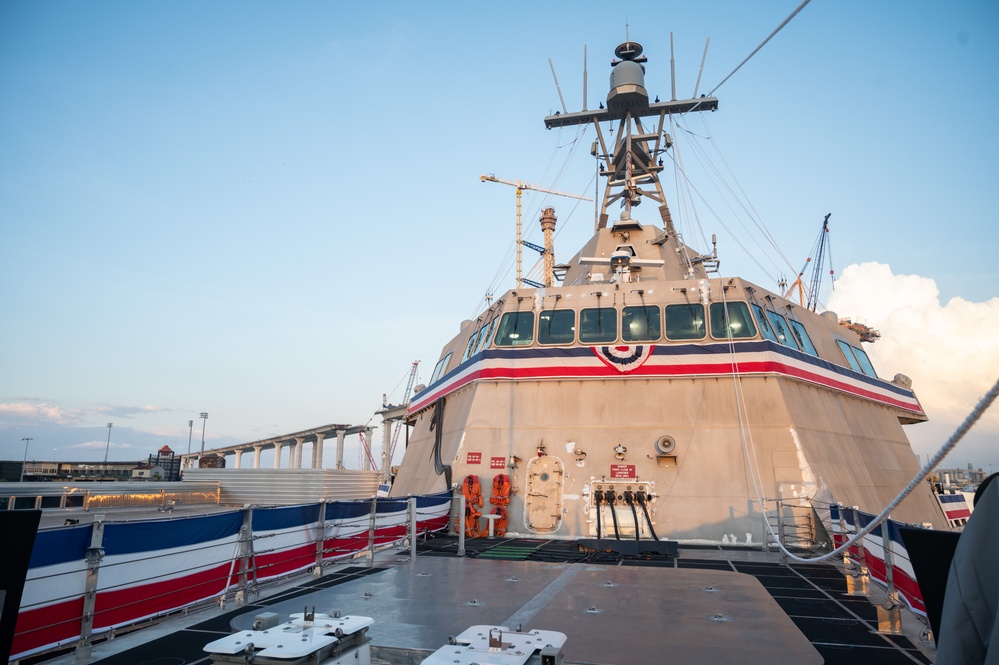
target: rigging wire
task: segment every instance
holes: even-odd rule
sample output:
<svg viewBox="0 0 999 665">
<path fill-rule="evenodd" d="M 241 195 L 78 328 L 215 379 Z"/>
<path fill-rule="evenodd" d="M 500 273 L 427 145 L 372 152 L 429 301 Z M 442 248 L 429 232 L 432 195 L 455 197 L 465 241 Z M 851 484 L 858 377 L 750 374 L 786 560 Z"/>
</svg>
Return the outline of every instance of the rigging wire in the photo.
<svg viewBox="0 0 999 665">
<path fill-rule="evenodd" d="M 561 141 L 563 128 L 559 128 L 556 138 L 556 144 L 542 173 L 541 182 L 547 182 L 556 162 L 556 156 L 568 147 L 563 158 L 559 164 L 551 181 L 553 189 L 557 189 L 565 176 L 569 165 L 573 159 L 586 134 L 587 125 L 579 127 L 571 140 L 565 143 Z M 469 318 L 474 318 L 484 309 L 488 294 L 492 294 L 499 290 L 501 285 L 508 277 L 513 267 L 516 250 L 516 242 L 512 241 L 506 245 L 506 249 L 488 286 L 485 295 L 478 300 Z M 549 206 L 555 195 L 538 190 L 537 193 L 545 195 L 531 200 L 531 204 L 522 210 L 522 219 L 536 219 L 542 209 Z M 539 232 L 535 225 L 527 225 L 523 240 L 531 240 Z M 572 218 L 581 200 L 575 200 L 568 215 L 563 216 L 566 221 Z M 556 228 L 555 236 L 556 238 L 567 225 L 563 223 Z M 587 187 L 597 177 L 594 175 Z M 524 190 L 529 192 L 535 190 Z"/>
<path fill-rule="evenodd" d="M 725 158 L 712 134 L 710 140 L 713 148 L 725 169 L 736 185 L 741 198 L 737 197 L 731 187 L 726 187 L 753 222 L 756 227 L 789 268 L 793 270 L 793 267 L 788 259 L 767 227 L 763 223 L 759 214 L 756 210 L 731 167 Z M 708 132 L 707 119 L 700 113 L 702 123 L 706 132 Z M 720 173 L 718 173 L 718 178 L 725 182 Z M 780 269 L 775 262 L 774 266 Z"/>
<path fill-rule="evenodd" d="M 691 182 L 681 165 L 677 164 L 676 160 L 671 156 L 670 158 L 678 167 L 688 187 L 695 193 L 701 201 L 715 217 L 724 230 L 730 234 L 733 240 L 745 253 L 765 274 L 769 271 L 761 264 L 755 254 L 751 252 L 739 239 L 737 235 L 732 233 L 732 231 L 713 208 L 707 200 Z"/>
<path fill-rule="evenodd" d="M 742 221 L 742 217 L 730 202 L 733 202 L 751 220 L 762 236 L 768 240 L 770 245 L 790 268 L 790 264 L 772 236 L 763 224 L 737 179 L 723 158 L 716 143 L 709 138 L 717 154 L 725 165 L 731 179 L 736 181 L 739 192 L 735 191 L 710 158 L 699 142 L 691 141 L 694 153 L 699 156 L 709 181 L 713 184 L 734 217 L 760 250 L 759 254 L 772 264 L 775 272 L 779 274 L 782 269 L 773 258 L 772 253 L 758 242 L 757 235 Z M 765 274 L 772 274 L 757 259 L 758 254 L 750 252 L 733 233 L 733 239 Z M 685 127 L 679 127 L 683 133 L 676 136 L 698 136 Z M 716 213 L 716 218 L 720 224 L 725 225 Z"/>
<path fill-rule="evenodd" d="M 991 405 L 999 394 L 999 379 L 981 399 L 971 412 L 939 450 L 916 475 L 904 489 L 865 527 L 853 535 L 844 543 L 830 552 L 814 558 L 800 557 L 790 552 L 783 544 L 773 531 L 772 525 L 766 520 L 767 527 L 780 549 L 789 558 L 800 563 L 813 563 L 828 560 L 840 555 L 863 538 L 888 518 L 890 513 L 915 489 L 957 444 Z M 763 499 L 758 495 L 761 507 Z"/>
<path fill-rule="evenodd" d="M 711 98 L 716 91 L 758 52 L 782 29 L 811 1 L 809 0 L 804 0 L 790 15 L 767 36 L 741 63 L 706 95 Z"/>
</svg>

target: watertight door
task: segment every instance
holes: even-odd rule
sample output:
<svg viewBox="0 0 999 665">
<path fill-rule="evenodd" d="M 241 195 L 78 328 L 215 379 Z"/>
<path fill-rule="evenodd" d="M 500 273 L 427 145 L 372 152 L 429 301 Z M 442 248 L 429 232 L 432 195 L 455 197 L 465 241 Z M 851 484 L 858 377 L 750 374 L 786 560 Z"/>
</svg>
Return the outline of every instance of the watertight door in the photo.
<svg viewBox="0 0 999 665">
<path fill-rule="evenodd" d="M 550 532 L 556 530 L 561 523 L 562 511 L 562 493 L 564 469 L 561 460 L 552 456 L 544 455 L 530 460 L 527 466 L 527 490 L 525 502 L 526 525 L 533 532 Z"/>
</svg>

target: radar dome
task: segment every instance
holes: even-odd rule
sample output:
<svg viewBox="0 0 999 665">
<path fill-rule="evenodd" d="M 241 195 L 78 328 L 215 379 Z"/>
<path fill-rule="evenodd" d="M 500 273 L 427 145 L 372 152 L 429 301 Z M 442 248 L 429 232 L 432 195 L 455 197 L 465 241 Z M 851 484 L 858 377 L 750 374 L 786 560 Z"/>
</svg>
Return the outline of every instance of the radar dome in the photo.
<svg viewBox="0 0 999 665">
<path fill-rule="evenodd" d="M 644 86 L 645 67 L 639 63 L 646 58 L 638 58 L 642 52 L 642 46 L 634 42 L 627 42 L 617 47 L 615 54 L 623 59 L 613 64 L 610 77 L 610 90 L 607 97 L 607 106 L 610 111 L 624 111 L 630 109 L 646 108 L 648 104 L 648 94 Z"/>
</svg>

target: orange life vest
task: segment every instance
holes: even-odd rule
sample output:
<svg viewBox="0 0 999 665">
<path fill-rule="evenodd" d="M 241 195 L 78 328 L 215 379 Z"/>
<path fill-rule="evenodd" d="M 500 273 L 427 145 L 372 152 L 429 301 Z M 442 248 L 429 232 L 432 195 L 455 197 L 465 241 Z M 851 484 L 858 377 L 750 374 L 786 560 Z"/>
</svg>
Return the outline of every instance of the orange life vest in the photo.
<svg viewBox="0 0 999 665">
<path fill-rule="evenodd" d="M 467 475 L 462 484 L 462 492 L 465 499 L 465 508 L 464 525 L 466 536 L 470 538 L 475 538 L 483 536 L 485 532 L 481 528 L 479 521 L 482 513 L 479 509 L 482 505 L 481 487 L 478 476 L 474 475 Z"/>
<path fill-rule="evenodd" d="M 492 495 L 489 502 L 497 506 L 504 506 L 508 505 L 510 500 L 509 496 L 511 488 L 511 482 L 508 474 L 497 474 L 493 480 Z"/>
<path fill-rule="evenodd" d="M 495 520 L 494 529 L 494 535 L 498 537 L 503 537 L 506 533 L 508 522 L 508 511 L 503 505 L 496 505 L 491 512 L 493 514 L 497 514 L 501 517 Z"/>
</svg>

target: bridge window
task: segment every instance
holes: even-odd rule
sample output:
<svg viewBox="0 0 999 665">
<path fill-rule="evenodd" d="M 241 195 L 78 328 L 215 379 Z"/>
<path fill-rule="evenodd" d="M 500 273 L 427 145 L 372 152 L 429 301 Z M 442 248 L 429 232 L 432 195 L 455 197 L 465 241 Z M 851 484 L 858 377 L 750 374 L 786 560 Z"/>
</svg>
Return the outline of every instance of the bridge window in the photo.
<svg viewBox="0 0 999 665">
<path fill-rule="evenodd" d="M 485 348 L 488 344 L 492 331 L 497 319 L 494 317 L 484 328 L 480 333 L 479 340 L 473 353 L 473 355 L 478 353 Z"/>
<path fill-rule="evenodd" d="M 543 344 L 572 344 L 575 338 L 575 311 L 566 309 L 564 310 L 547 310 L 539 314 L 538 335 L 538 343 Z"/>
<path fill-rule="evenodd" d="M 479 336 L 482 332 L 482 329 L 480 328 L 471 335 L 467 343 L 465 351 L 462 357 L 461 362 L 463 362 L 473 355 L 473 351 L 477 343 Z"/>
<path fill-rule="evenodd" d="M 875 378 L 877 378 L 875 371 L 866 353 L 861 349 L 850 345 L 846 342 L 842 340 L 836 340 L 847 362 L 853 370 Z"/>
<path fill-rule="evenodd" d="M 798 349 L 798 346 L 789 330 L 789 326 L 783 316 L 771 310 L 767 310 L 766 314 L 780 343 L 791 348 Z"/>
<path fill-rule="evenodd" d="M 798 344 L 803 351 L 814 356 L 818 355 L 813 345 L 803 324 L 793 319 L 789 319 L 790 329 Z"/>
<path fill-rule="evenodd" d="M 627 342 L 650 341 L 660 340 L 661 334 L 661 326 L 660 311 L 658 306 L 633 306 L 624 308 L 622 312 L 622 339 Z"/>
<path fill-rule="evenodd" d="M 697 304 L 677 304 L 666 306 L 665 311 L 666 337 L 671 340 L 680 340 L 701 339 L 705 337 L 705 314 L 703 305 Z"/>
<path fill-rule="evenodd" d="M 497 330 L 494 342 L 496 346 L 518 346 L 529 345 L 533 342 L 534 312 L 529 311 L 525 312 L 507 312 L 503 317 Z"/>
<path fill-rule="evenodd" d="M 746 338 L 756 337 L 756 329 L 746 303 L 737 301 L 735 302 L 718 302 L 710 304 L 711 328 L 712 337 L 719 339 Z"/>
<path fill-rule="evenodd" d="M 774 342 L 778 342 L 779 341 L 770 324 L 763 309 L 758 304 L 752 304 L 751 306 L 759 325 L 760 331 L 763 337 Z"/>
<path fill-rule="evenodd" d="M 871 362 L 870 361 L 868 356 L 865 351 L 858 347 L 851 347 L 865 374 L 872 377 L 877 378 L 877 375 Z"/>
<path fill-rule="evenodd" d="M 453 353 L 449 352 L 446 356 L 439 361 L 436 366 L 429 382 L 431 385 L 437 381 L 445 372 L 449 361 Z"/>
<path fill-rule="evenodd" d="M 580 310 L 580 325 L 579 338 L 581 343 L 609 343 L 617 340 L 617 310 L 613 308 L 588 308 Z"/>
</svg>

